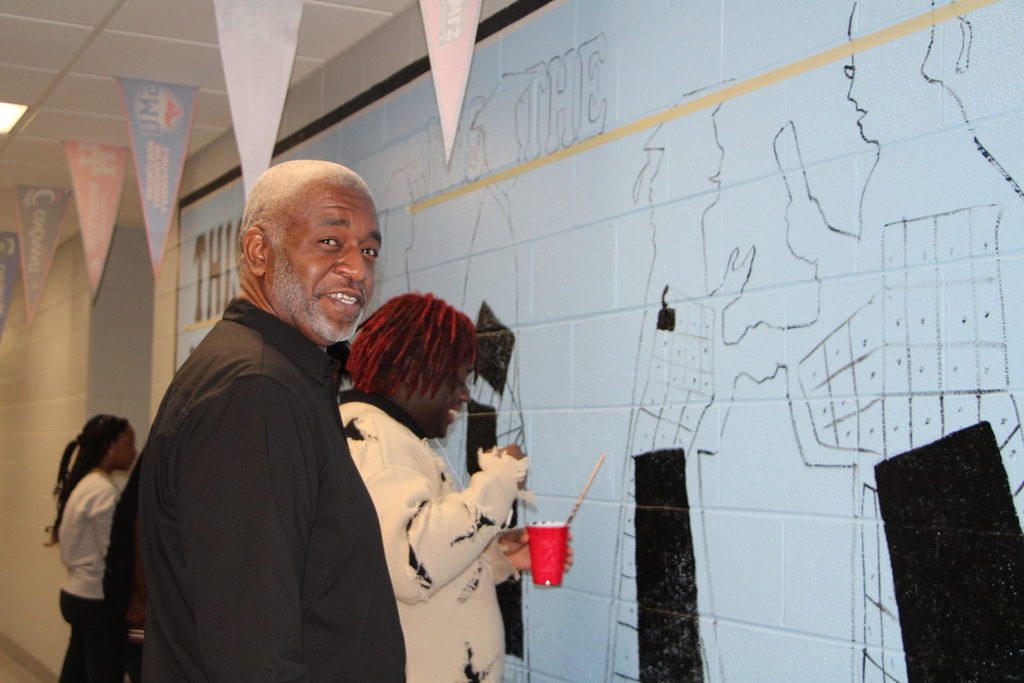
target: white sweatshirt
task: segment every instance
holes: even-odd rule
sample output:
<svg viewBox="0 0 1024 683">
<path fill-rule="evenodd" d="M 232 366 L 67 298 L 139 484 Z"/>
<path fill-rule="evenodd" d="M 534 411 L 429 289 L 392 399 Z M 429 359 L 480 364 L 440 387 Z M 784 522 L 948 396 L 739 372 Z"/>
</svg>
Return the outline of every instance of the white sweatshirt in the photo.
<svg viewBox="0 0 1024 683">
<path fill-rule="evenodd" d="M 61 586 L 63 591 L 84 598 L 101 600 L 104 596 L 102 582 L 105 569 L 105 557 L 109 543 L 113 516 L 120 492 L 108 475 L 94 471 L 86 475 L 73 490 L 67 501 L 59 531 L 61 559 L 69 571 Z"/>
<path fill-rule="evenodd" d="M 518 492 L 518 480 L 528 466 L 528 459 L 516 460 L 510 456 L 485 453 L 480 456 L 481 471 L 473 474 L 466 489 L 456 490 L 445 462 L 409 429 L 375 406 L 354 401 L 340 406 L 350 450 L 377 508 L 387 559 L 406 642 L 408 683 L 443 683 L 472 680 L 501 681 L 504 661 L 504 630 L 494 585 L 518 575 L 495 538 L 503 531 Z"/>
</svg>

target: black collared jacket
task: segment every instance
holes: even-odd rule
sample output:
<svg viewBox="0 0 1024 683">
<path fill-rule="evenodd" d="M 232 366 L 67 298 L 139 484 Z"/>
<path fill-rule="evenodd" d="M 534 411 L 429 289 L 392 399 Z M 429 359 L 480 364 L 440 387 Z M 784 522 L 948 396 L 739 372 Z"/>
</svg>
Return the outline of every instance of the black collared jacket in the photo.
<svg viewBox="0 0 1024 683">
<path fill-rule="evenodd" d="M 318 681 L 386 682 L 406 680 L 404 642 L 373 503 L 350 456 L 332 389 L 332 377 L 339 364 L 293 327 L 242 299 L 231 301 L 223 317 L 177 372 L 163 399 L 148 440 L 140 488 L 141 538 L 148 596 L 143 676 L 149 683 L 168 681 Z"/>
</svg>

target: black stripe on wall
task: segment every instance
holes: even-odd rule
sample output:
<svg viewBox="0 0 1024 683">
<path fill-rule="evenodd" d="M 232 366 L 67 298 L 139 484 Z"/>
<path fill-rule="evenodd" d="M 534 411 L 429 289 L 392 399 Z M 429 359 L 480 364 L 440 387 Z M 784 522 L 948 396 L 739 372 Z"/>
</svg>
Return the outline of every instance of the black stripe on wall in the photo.
<svg viewBox="0 0 1024 683">
<path fill-rule="evenodd" d="M 639 672 L 642 683 L 655 683 L 667 681 L 699 683 L 703 681 L 703 658 L 699 639 L 695 566 L 686 481 L 686 460 L 682 448 L 656 451 L 634 457 L 636 506 L 635 517 L 636 549 L 636 583 L 638 607 Z"/>
<path fill-rule="evenodd" d="M 988 422 L 983 422 L 878 464 L 875 470 L 880 505 L 890 555 L 909 682 L 956 681 L 1018 681 L 1024 673 L 1024 542 L 996 439 Z"/>
</svg>

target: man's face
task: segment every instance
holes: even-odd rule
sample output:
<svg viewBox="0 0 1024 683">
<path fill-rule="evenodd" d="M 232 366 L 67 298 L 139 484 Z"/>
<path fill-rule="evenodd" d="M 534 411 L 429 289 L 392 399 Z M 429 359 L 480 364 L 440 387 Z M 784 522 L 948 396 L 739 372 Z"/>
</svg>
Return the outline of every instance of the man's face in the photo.
<svg viewBox="0 0 1024 683">
<path fill-rule="evenodd" d="M 437 392 L 431 397 L 429 390 L 421 387 L 411 399 L 416 405 L 412 413 L 427 438 L 443 438 L 447 433 L 448 428 L 454 421 L 455 415 L 470 398 L 468 380 L 473 370 L 473 360 L 467 360 L 459 369 L 457 373 L 442 383 Z"/>
<path fill-rule="evenodd" d="M 307 338 L 322 347 L 347 339 L 354 332 L 364 313 L 373 292 L 375 263 L 381 244 L 375 208 L 371 199 L 364 194 L 323 181 L 310 187 L 289 211 L 288 221 L 266 272 L 266 295 L 275 314 L 301 331 Z"/>
</svg>

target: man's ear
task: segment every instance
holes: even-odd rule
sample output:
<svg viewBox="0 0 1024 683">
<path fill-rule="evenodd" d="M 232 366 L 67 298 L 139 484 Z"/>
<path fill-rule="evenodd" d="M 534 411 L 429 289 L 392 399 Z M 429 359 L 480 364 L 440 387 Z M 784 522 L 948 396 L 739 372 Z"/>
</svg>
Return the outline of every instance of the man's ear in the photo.
<svg viewBox="0 0 1024 683">
<path fill-rule="evenodd" d="M 273 257 L 273 248 L 264 230 L 257 225 L 248 230 L 242 239 L 242 254 L 252 275 L 260 278 L 266 274 L 269 264 Z"/>
</svg>

